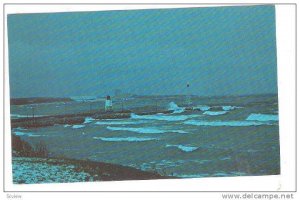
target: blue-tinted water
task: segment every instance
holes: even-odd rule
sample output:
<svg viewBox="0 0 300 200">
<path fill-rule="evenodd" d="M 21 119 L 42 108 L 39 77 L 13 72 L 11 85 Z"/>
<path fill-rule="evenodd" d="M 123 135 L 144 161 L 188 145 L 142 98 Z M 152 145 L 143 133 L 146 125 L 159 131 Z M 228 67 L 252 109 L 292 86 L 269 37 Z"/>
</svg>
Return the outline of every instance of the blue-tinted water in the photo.
<svg viewBox="0 0 300 200">
<path fill-rule="evenodd" d="M 181 177 L 239 176 L 240 175 L 263 175 L 280 173 L 279 132 L 277 95 L 260 95 L 255 96 L 233 97 L 214 97 L 208 98 L 192 97 L 193 111 L 185 110 L 185 97 L 179 96 L 165 96 L 139 97 L 128 99 L 124 102 L 114 100 L 115 110 L 126 109 L 137 110 L 146 109 L 170 109 L 174 112 L 170 114 L 138 115 L 132 112 L 131 119 L 98 120 L 87 117 L 84 124 L 70 125 L 63 125 L 27 130 L 16 129 L 12 131 L 31 143 L 41 140 L 46 142 L 51 153 L 56 156 L 63 156 L 81 159 L 87 159 L 130 166 L 147 171 L 156 171 L 164 175 L 171 175 Z M 95 101 L 93 102 L 70 102 L 67 109 L 61 109 L 62 103 L 40 104 L 33 105 L 38 115 L 45 115 L 63 113 L 67 111 L 71 113 L 91 110 L 91 104 L 94 109 L 103 109 L 103 101 Z M 12 114 L 19 115 L 25 115 L 29 106 L 12 106 Z"/>
</svg>

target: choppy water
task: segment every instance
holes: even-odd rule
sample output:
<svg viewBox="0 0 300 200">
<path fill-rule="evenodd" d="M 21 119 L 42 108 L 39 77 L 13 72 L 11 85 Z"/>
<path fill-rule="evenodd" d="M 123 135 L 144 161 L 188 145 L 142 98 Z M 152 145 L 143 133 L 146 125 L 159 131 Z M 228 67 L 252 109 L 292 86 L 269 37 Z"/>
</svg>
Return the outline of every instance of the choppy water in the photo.
<svg viewBox="0 0 300 200">
<path fill-rule="evenodd" d="M 186 112 L 184 105 L 184 97 L 178 96 L 165 97 L 161 96 L 128 99 L 122 106 L 123 108 L 135 110 L 164 108 L 173 110 L 172 114 L 139 115 L 132 113 L 130 119 L 99 120 L 87 118 L 83 124 L 71 125 L 64 125 L 26 130 L 18 128 L 12 131 L 32 143 L 42 140 L 46 142 L 50 151 L 53 155 L 84 159 L 88 159 L 130 166 L 147 171 L 156 171 L 164 175 L 171 175 L 188 178 L 195 177 L 257 175 L 280 174 L 280 166 L 278 112 L 277 95 L 262 95 L 258 96 L 230 97 L 216 97 L 208 98 L 192 97 L 192 103 L 195 110 Z M 67 110 L 59 109 L 60 103 L 34 105 L 38 115 L 45 115 L 64 112 L 77 112 L 91 109 L 91 102 L 73 102 Z M 28 108 L 24 106 L 12 106 L 12 115 L 26 115 Z M 92 105 L 97 108 L 103 108 L 102 102 L 96 100 Z M 115 109 L 121 109 L 122 102 L 115 101 Z"/>
</svg>

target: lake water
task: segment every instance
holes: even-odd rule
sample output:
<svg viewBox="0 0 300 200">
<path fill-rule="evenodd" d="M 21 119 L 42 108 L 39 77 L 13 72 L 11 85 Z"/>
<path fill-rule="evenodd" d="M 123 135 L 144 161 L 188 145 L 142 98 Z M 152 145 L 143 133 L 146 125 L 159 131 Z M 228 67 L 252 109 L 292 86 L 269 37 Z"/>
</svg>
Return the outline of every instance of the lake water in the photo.
<svg viewBox="0 0 300 200">
<path fill-rule="evenodd" d="M 85 123 L 74 125 L 57 125 L 50 127 L 27 129 L 17 128 L 12 130 L 16 135 L 20 135 L 23 139 L 33 144 L 41 140 L 46 143 L 52 155 L 57 156 L 63 156 L 80 159 L 87 159 L 130 166 L 147 171 L 155 171 L 163 175 L 191 178 L 200 177 L 259 175 L 280 174 L 279 128 L 277 95 L 255 95 L 251 96 L 227 97 L 208 97 L 204 98 L 192 96 L 190 106 L 195 110 L 185 110 L 186 96 L 162 96 L 138 97 L 119 100 L 113 100 L 115 110 L 128 109 L 132 110 L 131 118 L 127 119 L 101 120 L 96 120 L 92 118 L 86 118 Z M 101 100 L 80 102 L 57 103 L 11 106 L 12 118 L 31 116 L 33 106 L 35 115 L 47 115 L 84 112 L 91 110 L 103 109 L 105 103 Z M 139 115 L 133 113 L 139 110 L 152 110 L 168 109 L 173 111 L 169 114 Z"/>
</svg>

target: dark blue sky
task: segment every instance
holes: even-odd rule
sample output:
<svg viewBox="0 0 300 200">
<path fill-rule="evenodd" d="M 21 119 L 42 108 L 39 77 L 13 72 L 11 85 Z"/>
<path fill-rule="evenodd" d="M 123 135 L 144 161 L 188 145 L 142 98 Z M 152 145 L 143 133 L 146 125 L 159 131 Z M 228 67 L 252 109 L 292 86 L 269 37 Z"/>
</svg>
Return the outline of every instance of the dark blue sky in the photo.
<svg viewBox="0 0 300 200">
<path fill-rule="evenodd" d="M 121 11 L 91 12 L 58 13 L 46 14 L 17 14 L 8 16 L 9 59 L 10 91 L 12 97 L 63 96 L 95 95 L 100 96 L 113 93 L 114 89 L 120 89 L 124 92 L 139 94 L 180 94 L 184 93 L 186 83 L 191 82 L 190 92 L 197 95 L 233 95 L 267 93 L 277 93 L 275 18 L 275 6 L 244 6 L 237 7 L 195 8 Z"/>
</svg>

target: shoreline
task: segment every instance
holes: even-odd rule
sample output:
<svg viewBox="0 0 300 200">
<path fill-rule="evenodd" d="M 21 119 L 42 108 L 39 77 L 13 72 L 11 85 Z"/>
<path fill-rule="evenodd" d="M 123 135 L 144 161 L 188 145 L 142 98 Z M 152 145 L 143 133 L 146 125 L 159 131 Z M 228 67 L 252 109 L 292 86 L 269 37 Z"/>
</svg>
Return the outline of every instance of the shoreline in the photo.
<svg viewBox="0 0 300 200">
<path fill-rule="evenodd" d="M 46 145 L 44 143 L 40 143 L 34 146 L 23 140 L 18 136 L 12 134 L 12 164 L 13 184 L 52 183 L 84 182 L 91 181 L 110 181 L 133 180 L 167 179 L 173 179 L 178 177 L 170 176 L 165 176 L 164 174 L 160 174 L 155 168 L 154 171 L 145 171 L 131 167 L 122 165 L 96 161 L 75 159 L 72 158 L 55 156 L 51 157 Z"/>
<path fill-rule="evenodd" d="M 179 177 L 174 177 L 161 175 L 157 172 L 144 171 L 131 167 L 101 162 L 86 160 L 81 160 L 66 158 L 59 158 L 27 157 L 12 156 L 13 174 L 13 184 L 30 184 L 53 183 L 87 182 L 104 181 L 115 181 L 138 180 L 165 179 L 174 179 Z"/>
</svg>

